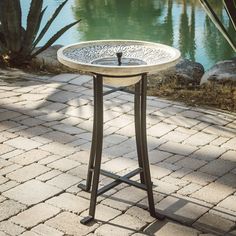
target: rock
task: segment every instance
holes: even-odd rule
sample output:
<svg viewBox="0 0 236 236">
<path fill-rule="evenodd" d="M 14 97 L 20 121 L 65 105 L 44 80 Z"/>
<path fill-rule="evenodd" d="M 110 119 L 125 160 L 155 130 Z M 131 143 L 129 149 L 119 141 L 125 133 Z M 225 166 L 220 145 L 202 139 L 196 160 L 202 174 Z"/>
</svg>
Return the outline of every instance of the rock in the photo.
<svg viewBox="0 0 236 236">
<path fill-rule="evenodd" d="M 222 82 L 231 81 L 236 82 L 236 57 L 230 60 L 221 61 L 216 64 L 212 67 L 202 76 L 201 80 L 201 84 L 205 83 L 209 81 L 213 81 Z"/>
<path fill-rule="evenodd" d="M 45 69 L 50 72 L 76 72 L 74 69 L 67 67 L 60 63 L 57 59 L 57 51 L 63 46 L 61 45 L 53 45 L 41 53 L 35 58 L 32 60 L 32 64 L 34 67 L 38 67 L 41 69 Z"/>
<path fill-rule="evenodd" d="M 191 61 L 187 59 L 181 59 L 180 61 L 175 67 L 169 68 L 166 70 L 164 70 L 155 75 L 150 76 L 149 83 L 150 85 L 165 84 L 174 83 L 177 85 L 186 85 L 184 86 L 193 85 L 199 85 L 200 81 L 201 78 L 204 73 L 204 67 L 199 63 Z"/>
</svg>

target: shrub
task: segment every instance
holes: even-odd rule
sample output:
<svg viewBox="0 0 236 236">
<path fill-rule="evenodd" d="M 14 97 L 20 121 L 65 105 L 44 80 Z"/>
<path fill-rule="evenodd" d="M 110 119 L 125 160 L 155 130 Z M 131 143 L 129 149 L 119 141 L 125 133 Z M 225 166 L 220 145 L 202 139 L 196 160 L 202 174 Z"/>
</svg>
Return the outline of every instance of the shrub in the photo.
<svg viewBox="0 0 236 236">
<path fill-rule="evenodd" d="M 68 0 L 65 0 L 55 11 L 52 16 L 44 26 L 40 32 L 39 30 L 42 19 L 47 7 L 43 8 L 43 0 L 31 0 L 30 8 L 28 13 L 27 20 L 26 29 L 22 25 L 22 14 L 20 0 L 0 0 L 0 63 L 2 62 L 10 66 L 18 66 L 28 62 L 40 53 L 45 50 L 49 47 L 63 34 L 69 29 L 73 26 L 77 24 L 80 20 L 74 22 L 63 27 L 50 38 L 47 43 L 40 48 L 36 49 L 37 45 L 43 37 Z"/>
</svg>

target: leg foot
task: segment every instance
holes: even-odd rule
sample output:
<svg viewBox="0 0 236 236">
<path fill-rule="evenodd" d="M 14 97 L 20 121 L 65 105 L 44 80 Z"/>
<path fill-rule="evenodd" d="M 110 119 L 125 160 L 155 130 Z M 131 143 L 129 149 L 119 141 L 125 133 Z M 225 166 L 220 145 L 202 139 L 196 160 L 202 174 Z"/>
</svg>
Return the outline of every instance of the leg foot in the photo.
<svg viewBox="0 0 236 236">
<path fill-rule="evenodd" d="M 155 210 L 155 215 L 153 215 L 151 216 L 161 221 L 165 220 L 166 216 L 156 211 Z"/>
<path fill-rule="evenodd" d="M 91 216 L 88 216 L 84 218 L 79 222 L 82 224 L 86 225 L 94 220 L 95 219 Z"/>
<path fill-rule="evenodd" d="M 90 188 L 88 188 L 86 184 L 84 184 L 80 183 L 79 185 L 78 183 L 78 187 L 84 191 L 89 192 Z"/>
</svg>

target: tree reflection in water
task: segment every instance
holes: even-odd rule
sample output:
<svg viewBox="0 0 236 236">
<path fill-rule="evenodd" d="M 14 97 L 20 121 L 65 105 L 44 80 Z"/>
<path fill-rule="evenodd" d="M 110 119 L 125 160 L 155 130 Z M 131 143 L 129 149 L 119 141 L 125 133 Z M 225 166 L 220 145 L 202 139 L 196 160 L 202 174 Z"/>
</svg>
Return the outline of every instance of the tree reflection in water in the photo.
<svg viewBox="0 0 236 236">
<path fill-rule="evenodd" d="M 216 30 L 214 25 L 209 21 L 199 3 L 198 0 L 76 0 L 72 10 L 76 18 L 83 18 L 82 22 L 79 28 L 81 35 L 81 40 L 106 39 L 135 39 L 151 41 L 163 43 L 174 46 L 180 49 L 183 56 L 191 59 L 199 61 L 206 65 L 207 63 L 212 64 L 216 61 L 225 58 L 231 58 L 234 54 L 221 34 Z M 221 1 L 213 0 L 219 14 L 223 19 L 224 15 L 223 7 Z"/>
</svg>

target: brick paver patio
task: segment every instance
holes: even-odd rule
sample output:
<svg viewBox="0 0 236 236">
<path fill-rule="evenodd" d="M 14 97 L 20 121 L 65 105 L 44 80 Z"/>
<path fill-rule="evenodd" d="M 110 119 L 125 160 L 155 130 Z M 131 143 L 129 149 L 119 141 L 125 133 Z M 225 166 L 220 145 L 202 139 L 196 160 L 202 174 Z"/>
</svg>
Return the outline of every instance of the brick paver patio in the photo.
<svg viewBox="0 0 236 236">
<path fill-rule="evenodd" d="M 33 76 L 16 72 L 17 79 L 12 78 L 12 73 L 0 74 L 0 81 L 0 236 L 11 235 L 37 236 L 88 235 L 115 235 L 119 236 L 132 235 L 185 236 L 236 235 L 236 114 L 208 109 L 189 107 L 182 104 L 148 96 L 147 127 L 149 154 L 156 207 L 169 217 L 161 223 L 148 215 L 146 194 L 144 191 L 122 184 L 99 198 L 96 215 L 97 222 L 88 226 L 80 225 L 80 219 L 87 214 L 90 194 L 80 190 L 77 185 L 86 178 L 91 136 L 93 113 L 91 78 L 84 75 L 66 74 L 52 77 L 44 76 Z M 123 92 L 117 92 L 106 96 L 105 103 L 104 147 L 102 168 L 119 174 L 123 174 L 137 167 L 133 122 L 133 96 Z M 100 185 L 109 183 L 110 179 L 103 177 Z"/>
</svg>

